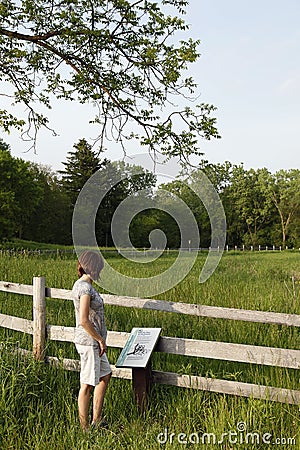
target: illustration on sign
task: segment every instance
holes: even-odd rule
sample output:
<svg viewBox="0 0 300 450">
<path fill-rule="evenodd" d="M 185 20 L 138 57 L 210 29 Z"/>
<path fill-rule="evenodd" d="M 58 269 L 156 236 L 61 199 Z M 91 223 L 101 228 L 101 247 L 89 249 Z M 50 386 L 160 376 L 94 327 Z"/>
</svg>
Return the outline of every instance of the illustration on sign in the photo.
<svg viewBox="0 0 300 450">
<path fill-rule="evenodd" d="M 152 352 L 159 337 L 162 328 L 133 328 L 129 337 L 116 363 L 116 367 L 146 367 Z"/>
</svg>

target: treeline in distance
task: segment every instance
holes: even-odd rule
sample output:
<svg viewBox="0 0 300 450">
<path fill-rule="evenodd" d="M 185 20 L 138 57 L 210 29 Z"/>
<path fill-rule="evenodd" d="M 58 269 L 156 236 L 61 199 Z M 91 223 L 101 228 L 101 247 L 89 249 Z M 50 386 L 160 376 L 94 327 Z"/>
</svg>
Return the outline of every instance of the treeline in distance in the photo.
<svg viewBox="0 0 300 450">
<path fill-rule="evenodd" d="M 112 188 L 101 202 L 96 216 L 95 227 L 98 246 L 114 247 L 111 231 L 111 220 L 116 209 L 124 199 L 135 195 L 141 188 L 147 197 L 160 207 L 149 207 L 135 215 L 130 224 L 129 235 L 132 243 L 136 248 L 150 247 L 149 236 L 152 230 L 159 229 L 165 233 L 167 248 L 192 247 L 194 243 L 181 242 L 180 227 L 166 210 L 174 195 L 178 196 L 192 211 L 199 227 L 202 248 L 209 248 L 211 229 L 208 214 L 202 202 L 193 190 L 201 181 L 201 173 L 206 175 L 218 193 L 224 207 L 227 224 L 227 243 L 230 247 L 246 245 L 256 247 L 260 245 L 300 247 L 300 169 L 280 170 L 273 174 L 267 168 L 245 170 L 243 164 L 235 165 L 228 162 L 213 164 L 203 160 L 198 168 L 185 169 L 176 180 L 160 186 L 164 189 L 157 189 L 157 180 L 155 175 L 139 167 L 123 163 L 113 163 L 103 156 L 101 151 L 94 151 L 84 138 L 74 145 L 74 150 L 68 153 L 63 170 L 56 173 L 49 167 L 26 161 L 12 156 L 9 145 L 0 139 L 0 241 L 7 241 L 16 238 L 46 243 L 51 243 L 68 245 L 72 244 L 72 216 L 77 197 L 85 183 L 95 172 L 100 171 L 102 185 L 108 184 L 113 179 L 123 179 Z"/>
</svg>

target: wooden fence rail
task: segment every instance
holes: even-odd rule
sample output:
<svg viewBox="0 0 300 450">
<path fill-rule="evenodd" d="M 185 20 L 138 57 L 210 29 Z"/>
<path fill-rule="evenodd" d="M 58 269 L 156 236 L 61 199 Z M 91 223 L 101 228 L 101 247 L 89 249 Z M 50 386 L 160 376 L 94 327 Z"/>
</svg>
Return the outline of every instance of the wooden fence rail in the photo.
<svg viewBox="0 0 300 450">
<path fill-rule="evenodd" d="M 168 312 L 205 317 L 246 321 L 260 323 L 283 325 L 300 327 L 300 315 L 240 309 L 210 306 L 177 302 L 172 302 L 150 299 L 144 299 L 133 297 L 123 297 L 107 294 L 101 294 L 104 300 L 106 305 L 138 308 Z M 0 291 L 4 291 L 14 293 L 28 295 L 33 295 L 33 286 L 9 282 L 0 281 Z M 63 289 L 51 288 L 45 287 L 45 296 L 49 298 L 72 300 L 71 291 Z"/>
<path fill-rule="evenodd" d="M 238 362 L 296 369 L 300 369 L 300 350 L 296 350 L 220 342 L 161 336 L 155 351 L 172 354 Z M 46 297 L 68 300 L 72 300 L 71 291 L 67 290 L 45 287 L 45 277 L 33 277 L 33 285 L 26 285 L 0 281 L 0 291 L 33 296 L 33 321 L 0 313 L 0 326 L 33 335 L 33 353 L 35 358 L 42 359 L 46 357 L 44 353 L 46 336 L 49 340 L 73 342 L 74 338 L 74 327 L 57 326 L 46 324 Z M 300 316 L 298 315 L 215 307 L 130 297 L 122 297 L 103 294 L 105 304 L 126 307 L 131 307 L 207 317 L 300 327 Z M 252 384 L 233 381 L 221 380 L 197 376 L 183 375 L 167 372 L 161 372 L 152 370 L 152 382 L 241 396 L 272 400 L 294 404 L 300 404 L 300 391 Z M 122 332 L 108 331 L 107 343 L 109 347 L 123 348 L 130 333 Z M 48 361 L 53 364 L 60 365 L 69 370 L 79 370 L 80 364 L 78 360 L 65 359 L 61 362 L 55 356 L 47 356 Z M 123 369 L 112 366 L 113 376 L 126 379 L 132 379 L 132 369 Z"/>
</svg>

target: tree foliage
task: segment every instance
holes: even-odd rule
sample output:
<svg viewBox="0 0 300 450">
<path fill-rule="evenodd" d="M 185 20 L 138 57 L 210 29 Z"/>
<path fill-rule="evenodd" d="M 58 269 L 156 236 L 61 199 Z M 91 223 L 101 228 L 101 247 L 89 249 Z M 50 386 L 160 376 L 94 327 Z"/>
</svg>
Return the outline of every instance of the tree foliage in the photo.
<svg viewBox="0 0 300 450">
<path fill-rule="evenodd" d="M 76 151 L 70 151 L 67 156 L 66 161 L 61 163 L 65 166 L 65 170 L 58 171 L 61 176 L 61 183 L 63 188 L 71 200 L 72 205 L 74 206 L 78 195 L 84 185 L 94 173 L 107 165 L 108 161 L 105 157 L 101 162 L 99 155 L 101 152 L 97 152 L 93 151 L 92 147 L 85 139 L 81 139 L 73 146 Z"/>
<path fill-rule="evenodd" d="M 30 169 L 30 164 L 20 158 L 15 158 L 11 155 L 9 146 L 0 140 L 0 170 L 1 174 L 0 185 L 0 239 L 14 236 L 23 237 L 23 233 L 24 227 L 29 223 L 31 215 L 39 201 L 41 191 L 38 185 L 34 183 L 34 176 Z"/>
<path fill-rule="evenodd" d="M 280 218 L 282 238 L 282 245 L 285 246 L 288 232 L 295 219 L 299 217 L 300 209 L 300 169 L 291 169 L 287 171 L 283 170 L 278 171 L 274 176 L 272 182 L 269 186 L 271 199 L 275 206 Z"/>
<path fill-rule="evenodd" d="M 61 179 L 60 183 L 63 189 L 70 201 L 70 210 L 71 216 L 78 196 L 87 181 L 91 182 L 88 195 L 92 195 L 91 203 L 94 203 L 100 191 L 106 193 L 99 205 L 96 220 L 96 231 L 97 241 L 99 245 L 113 245 L 111 234 L 111 223 L 113 215 L 116 209 L 122 201 L 142 189 L 150 189 L 156 184 L 156 177 L 151 173 L 146 171 L 140 167 L 128 164 L 124 162 L 112 162 L 105 158 L 101 160 L 100 155 L 102 151 L 94 151 L 91 146 L 85 139 L 80 139 L 74 146 L 75 151 L 68 153 L 67 160 L 63 163 L 65 170 L 60 171 Z M 97 172 L 97 182 L 90 177 Z"/>
<path fill-rule="evenodd" d="M 47 243 L 66 244 L 71 244 L 72 240 L 71 231 L 71 226 L 72 210 L 70 200 L 68 194 L 61 185 L 58 175 L 49 167 L 33 163 L 30 164 L 30 171 L 34 177 L 33 181 L 34 185 L 38 186 L 40 194 L 34 209 L 31 214 L 30 219 L 24 226 L 23 237 L 28 240 Z"/>
<path fill-rule="evenodd" d="M 95 230 L 98 244 L 102 246 L 113 246 L 111 227 L 113 216 L 122 201 L 131 197 L 134 213 L 128 229 L 127 212 L 131 218 L 132 212 L 127 202 L 118 222 L 118 238 L 129 232 L 132 244 L 138 247 L 149 247 L 151 231 L 158 229 L 165 233 L 167 247 L 173 248 L 193 246 L 193 242 L 181 242 L 181 227 L 188 227 L 188 218 L 184 211 L 180 211 L 180 202 L 176 206 L 178 214 L 174 217 L 181 217 L 181 223 L 177 223 L 175 218 L 167 211 L 174 211 L 174 196 L 178 196 L 193 213 L 200 232 L 200 246 L 206 248 L 210 246 L 211 234 L 210 219 L 217 220 L 210 211 L 210 218 L 201 199 L 205 191 L 197 189 L 203 181 L 202 172 L 206 174 L 220 197 L 225 211 L 227 224 L 227 244 L 231 247 L 252 246 L 257 249 L 259 245 L 264 246 L 300 247 L 300 169 L 282 170 L 272 174 L 266 168 L 246 170 L 243 165 L 233 165 L 229 162 L 214 164 L 203 160 L 198 169 L 190 169 L 171 182 L 156 188 L 156 177 L 151 173 L 123 162 L 116 163 L 106 160 L 100 160 L 100 154 L 93 151 L 84 139 L 80 139 L 74 146 L 75 151 L 71 152 L 64 163 L 65 169 L 62 174 L 54 173 L 50 167 L 37 165 L 12 156 L 8 145 L 0 139 L 0 241 L 17 237 L 47 243 L 72 244 L 72 213 L 77 196 L 84 184 L 94 172 L 98 171 L 99 177 L 95 186 L 96 197 L 99 189 L 106 193 L 99 205 L 95 223 Z M 138 196 L 141 189 L 144 196 Z M 201 192 L 201 198 L 195 192 Z"/>
<path fill-rule="evenodd" d="M 96 233 L 98 245 L 110 246 L 114 246 L 112 235 L 111 225 L 113 216 L 117 208 L 123 201 L 131 196 L 135 196 L 136 192 L 140 190 L 148 191 L 151 196 L 152 190 L 156 183 L 156 176 L 152 173 L 145 170 L 142 167 L 128 164 L 124 162 L 111 162 L 109 161 L 105 168 L 100 170 L 101 188 L 107 193 L 104 197 L 99 206 L 96 222 Z M 122 227 L 122 218 L 118 221 L 119 233 L 125 232 L 126 226 Z M 115 180 L 120 180 L 117 184 Z"/>
<path fill-rule="evenodd" d="M 0 111 L 0 124 L 6 131 L 13 125 L 34 137 L 41 126 L 49 126 L 47 116 L 37 105 L 50 108 L 53 95 L 59 98 L 96 105 L 97 113 L 93 120 L 98 125 L 101 148 L 106 139 L 115 138 L 125 149 L 126 139 L 139 137 L 140 143 L 147 146 L 152 153 L 159 152 L 169 157 L 175 156 L 184 159 L 194 153 L 201 154 L 198 144 L 199 136 L 203 138 L 219 137 L 215 124 L 216 120 L 210 115 L 215 108 L 211 105 L 203 103 L 193 109 L 188 106 L 188 97 L 194 94 L 196 86 L 192 78 L 184 74 L 189 65 L 200 56 L 197 49 L 199 42 L 191 39 L 177 42 L 176 34 L 186 31 L 188 27 L 181 17 L 188 3 L 186 0 L 165 0 L 159 3 L 151 0 L 2 0 L 0 7 L 0 80 L 12 87 L 11 94 L 15 102 L 25 104 L 28 109 L 27 131 L 24 127 L 24 118 L 16 118 L 10 112 Z M 184 106 L 175 108 L 174 102 L 178 102 L 179 93 L 184 99 Z M 176 15 L 167 14 L 172 10 Z"/>
<path fill-rule="evenodd" d="M 190 188 L 200 186 L 202 171 L 207 176 L 220 196 L 226 214 L 227 230 L 227 244 L 231 247 L 242 246 L 258 248 L 259 245 L 270 246 L 300 246 L 299 236 L 300 222 L 300 173 L 299 169 L 281 170 L 275 173 L 269 172 L 266 168 L 246 170 L 243 165 L 233 165 L 229 162 L 213 164 L 203 160 L 197 169 L 182 173 L 178 179 L 163 186 L 164 189 L 181 198 L 191 209 L 198 224 L 202 247 L 209 247 L 211 234 L 209 217 L 202 201 Z M 161 223 L 157 221 L 156 226 L 160 228 Z"/>
<path fill-rule="evenodd" d="M 247 170 L 241 165 L 233 168 L 230 190 L 232 201 L 235 207 L 235 212 L 239 217 L 239 221 L 243 223 L 245 227 L 245 231 L 243 239 L 243 243 L 254 246 L 259 245 L 261 236 L 264 240 L 264 230 L 268 228 L 270 219 L 274 213 L 269 193 L 268 186 L 270 179 L 270 173 L 266 168 L 255 170 L 253 169 Z"/>
</svg>

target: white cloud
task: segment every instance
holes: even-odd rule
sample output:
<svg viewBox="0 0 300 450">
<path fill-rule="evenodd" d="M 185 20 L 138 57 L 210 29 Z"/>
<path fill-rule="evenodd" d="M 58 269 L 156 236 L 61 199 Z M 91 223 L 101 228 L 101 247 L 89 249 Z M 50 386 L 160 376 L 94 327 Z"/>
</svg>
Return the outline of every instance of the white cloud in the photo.
<svg viewBox="0 0 300 450">
<path fill-rule="evenodd" d="M 283 94 L 300 94 L 300 70 L 299 73 L 292 74 L 282 81 L 279 86 L 279 92 Z"/>
</svg>

